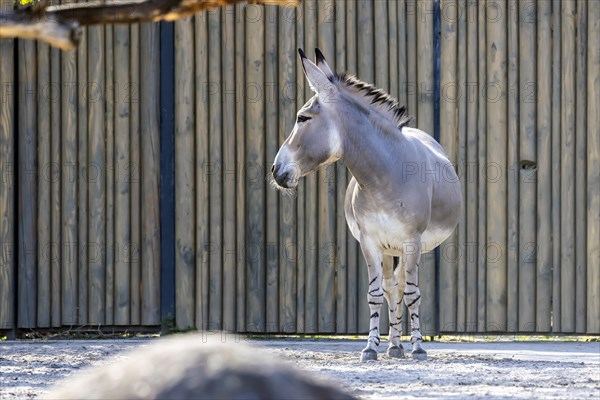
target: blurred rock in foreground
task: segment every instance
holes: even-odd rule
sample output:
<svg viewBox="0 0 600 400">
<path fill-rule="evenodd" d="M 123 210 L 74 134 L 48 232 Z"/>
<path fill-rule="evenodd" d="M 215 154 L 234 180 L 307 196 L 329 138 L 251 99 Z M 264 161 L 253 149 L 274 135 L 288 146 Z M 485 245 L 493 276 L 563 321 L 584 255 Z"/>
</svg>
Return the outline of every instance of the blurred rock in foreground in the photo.
<svg viewBox="0 0 600 400">
<path fill-rule="evenodd" d="M 120 356 L 118 360 L 111 360 L 107 364 L 77 373 L 53 388 L 44 398 L 59 399 L 237 399 L 251 400 L 258 399 L 355 399 L 350 395 L 279 360 L 268 354 L 267 350 L 241 343 L 230 336 L 220 336 L 229 340 L 220 340 L 212 334 L 209 340 L 206 335 L 191 334 L 159 339 L 147 345 Z"/>
</svg>

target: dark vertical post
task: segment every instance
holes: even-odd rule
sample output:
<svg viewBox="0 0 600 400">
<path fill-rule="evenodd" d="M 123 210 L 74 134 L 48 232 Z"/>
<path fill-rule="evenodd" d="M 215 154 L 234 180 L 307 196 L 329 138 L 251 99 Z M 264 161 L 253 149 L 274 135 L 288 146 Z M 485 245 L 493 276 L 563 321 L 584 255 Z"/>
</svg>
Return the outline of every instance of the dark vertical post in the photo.
<svg viewBox="0 0 600 400">
<path fill-rule="evenodd" d="M 174 324 L 175 314 L 175 241 L 174 160 L 174 22 L 160 22 L 160 29 L 160 227 L 161 267 L 161 333 L 165 335 Z"/>
<path fill-rule="evenodd" d="M 18 147 L 19 117 L 19 98 L 18 61 L 18 42 L 14 39 L 13 44 L 14 63 L 13 66 L 13 90 L 14 94 L 13 103 L 13 158 L 12 162 L 14 167 L 13 175 L 14 179 L 13 193 L 14 215 L 19 215 L 19 200 L 18 202 L 19 184 L 19 151 Z M 12 327 L 6 334 L 8 340 L 15 340 L 17 337 L 17 332 L 19 324 L 18 289 L 19 291 L 18 278 L 19 253 L 18 251 L 19 245 L 18 224 L 13 222 L 13 238 L 11 251 L 13 255 L 12 272 L 13 285 L 12 296 L 13 318 Z"/>
<path fill-rule="evenodd" d="M 433 37 L 434 87 L 434 137 L 436 141 L 440 142 L 440 69 L 441 49 L 440 45 L 441 23 L 441 19 L 440 0 L 434 0 L 433 29 Z M 435 317 L 435 330 L 438 335 L 439 333 L 439 324 L 440 318 L 439 314 L 440 306 L 440 247 L 437 247 L 434 252 L 435 256 L 435 273 L 436 277 L 435 300 L 437 313 Z"/>
</svg>

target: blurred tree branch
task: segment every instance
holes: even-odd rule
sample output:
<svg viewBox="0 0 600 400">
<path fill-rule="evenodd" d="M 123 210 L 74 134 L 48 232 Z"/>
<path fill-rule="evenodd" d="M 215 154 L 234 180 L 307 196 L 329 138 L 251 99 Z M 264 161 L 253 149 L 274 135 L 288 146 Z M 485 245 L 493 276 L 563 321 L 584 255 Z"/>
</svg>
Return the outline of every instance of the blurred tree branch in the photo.
<svg viewBox="0 0 600 400">
<path fill-rule="evenodd" d="M 245 2 L 245 0 L 136 0 L 114 1 L 98 1 L 86 3 L 73 3 L 51 6 L 49 0 L 43 0 L 36 2 L 27 1 L 27 7 L 5 10 L 0 9 L 0 38 L 14 38 L 37 39 L 64 50 L 72 50 L 76 48 L 80 40 L 82 26 L 122 23 L 157 22 L 162 21 L 172 21 L 190 16 L 204 10 Z M 276 4 L 286 6 L 297 6 L 300 0 L 250 0 L 249 3 L 268 4 Z"/>
</svg>

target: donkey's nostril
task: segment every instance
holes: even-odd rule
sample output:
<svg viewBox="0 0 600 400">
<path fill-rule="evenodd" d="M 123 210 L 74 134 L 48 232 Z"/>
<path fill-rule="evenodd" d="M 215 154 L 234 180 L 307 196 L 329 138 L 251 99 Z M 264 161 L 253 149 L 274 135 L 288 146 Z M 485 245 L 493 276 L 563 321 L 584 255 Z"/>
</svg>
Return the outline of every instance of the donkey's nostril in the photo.
<svg viewBox="0 0 600 400">
<path fill-rule="evenodd" d="M 274 172 L 275 170 L 275 164 L 273 164 L 271 170 L 271 172 Z"/>
<path fill-rule="evenodd" d="M 276 168 L 275 173 L 274 171 L 273 176 L 278 185 L 283 187 L 287 187 L 286 185 L 287 179 L 288 181 L 289 172 L 286 171 L 281 174 L 278 174 L 278 170 L 281 168 Z"/>
</svg>

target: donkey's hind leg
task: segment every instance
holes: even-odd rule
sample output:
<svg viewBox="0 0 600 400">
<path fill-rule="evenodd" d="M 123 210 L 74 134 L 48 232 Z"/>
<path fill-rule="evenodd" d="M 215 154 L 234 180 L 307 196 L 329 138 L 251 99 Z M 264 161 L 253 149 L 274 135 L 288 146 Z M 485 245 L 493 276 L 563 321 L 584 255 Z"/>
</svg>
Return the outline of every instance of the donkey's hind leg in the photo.
<svg viewBox="0 0 600 400">
<path fill-rule="evenodd" d="M 389 316 L 389 339 L 387 355 L 394 358 L 404 358 L 404 350 L 400 341 L 401 337 L 402 311 L 402 301 L 399 283 L 394 272 L 394 263 L 396 260 L 390 256 L 383 256 L 383 288 L 385 297 L 388 304 Z"/>
<path fill-rule="evenodd" d="M 418 270 L 421 254 L 421 244 L 420 239 L 405 243 L 403 251 L 404 264 L 406 279 L 404 290 L 404 300 L 408 308 L 411 320 L 411 343 L 413 348 L 412 357 L 418 360 L 424 360 L 428 357 L 426 351 L 421 347 L 422 337 L 420 330 L 419 311 L 420 299 L 421 299 L 418 280 Z"/>
</svg>

